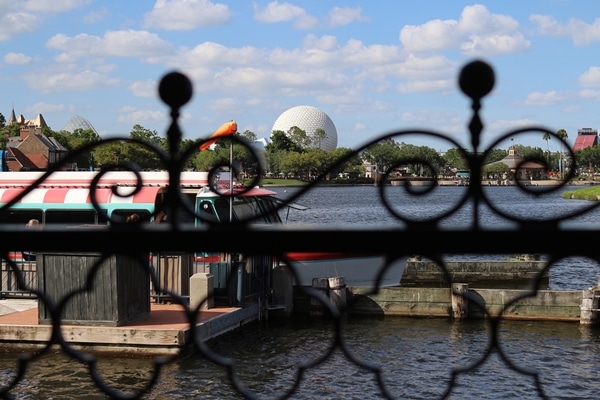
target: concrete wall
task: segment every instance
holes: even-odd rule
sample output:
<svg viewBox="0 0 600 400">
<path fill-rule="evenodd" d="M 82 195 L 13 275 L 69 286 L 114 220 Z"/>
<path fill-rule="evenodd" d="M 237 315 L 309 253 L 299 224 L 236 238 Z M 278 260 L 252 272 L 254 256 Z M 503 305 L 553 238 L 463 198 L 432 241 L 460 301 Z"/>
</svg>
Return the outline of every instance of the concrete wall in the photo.
<svg viewBox="0 0 600 400">
<path fill-rule="evenodd" d="M 404 273 L 401 280 L 403 286 L 426 284 L 434 284 L 439 287 L 450 285 L 449 277 L 452 282 L 464 282 L 472 286 L 482 283 L 487 285 L 494 284 L 513 289 L 525 289 L 541 274 L 541 283 L 547 285 L 549 281 L 549 271 L 545 269 L 547 263 L 543 261 L 474 261 L 446 262 L 445 266 L 449 276 L 445 275 L 441 267 L 434 262 L 409 259 Z"/>
<path fill-rule="evenodd" d="M 503 319 L 535 320 L 580 321 L 580 308 L 582 301 L 582 291 L 558 291 L 540 290 L 535 297 L 523 297 L 532 292 L 524 290 L 492 289 L 468 289 L 468 318 L 485 318 L 490 315 L 495 316 L 504 311 Z M 409 288 L 403 287 L 383 288 L 376 294 L 369 294 L 368 288 L 348 287 L 348 302 L 349 312 L 359 314 L 407 316 L 422 317 L 452 317 L 452 294 L 450 288 Z"/>
</svg>

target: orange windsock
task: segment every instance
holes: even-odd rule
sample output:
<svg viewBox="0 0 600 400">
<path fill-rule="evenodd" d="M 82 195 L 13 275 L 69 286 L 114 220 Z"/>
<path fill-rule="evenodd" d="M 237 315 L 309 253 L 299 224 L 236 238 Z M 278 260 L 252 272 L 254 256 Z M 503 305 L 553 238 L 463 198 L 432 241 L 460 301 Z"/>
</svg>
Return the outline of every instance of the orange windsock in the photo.
<svg viewBox="0 0 600 400">
<path fill-rule="evenodd" d="M 209 138 L 210 139 L 200 145 L 200 151 L 203 151 L 207 149 L 221 137 L 229 136 L 235 134 L 237 131 L 237 123 L 232 120 L 221 125 Z"/>
</svg>

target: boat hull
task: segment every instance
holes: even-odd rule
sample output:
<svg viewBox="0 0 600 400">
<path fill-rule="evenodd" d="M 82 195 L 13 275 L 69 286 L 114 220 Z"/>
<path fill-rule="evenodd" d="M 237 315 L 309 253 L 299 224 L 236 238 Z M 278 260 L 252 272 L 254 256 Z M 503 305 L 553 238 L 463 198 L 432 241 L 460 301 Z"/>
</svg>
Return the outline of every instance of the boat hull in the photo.
<svg viewBox="0 0 600 400">
<path fill-rule="evenodd" d="M 316 253 L 287 253 L 286 257 L 295 274 L 295 285 L 300 286 L 313 286 L 313 278 L 324 278 L 343 277 L 347 286 L 376 287 L 382 287 L 399 286 L 407 263 L 406 256 L 391 263 L 383 275 L 381 281 L 377 283 L 377 276 L 379 272 L 385 265 L 385 259 L 384 255 L 360 254 Z"/>
</svg>

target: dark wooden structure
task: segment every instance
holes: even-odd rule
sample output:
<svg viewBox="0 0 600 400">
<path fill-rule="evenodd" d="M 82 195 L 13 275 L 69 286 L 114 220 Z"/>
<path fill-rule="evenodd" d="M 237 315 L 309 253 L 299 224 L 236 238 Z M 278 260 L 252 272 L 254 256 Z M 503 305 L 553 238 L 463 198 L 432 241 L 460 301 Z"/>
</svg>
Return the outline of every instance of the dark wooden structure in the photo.
<svg viewBox="0 0 600 400">
<path fill-rule="evenodd" d="M 190 293 L 189 288 L 189 280 L 193 273 L 193 253 L 183 253 L 161 252 L 155 255 L 157 259 L 157 277 L 159 281 L 160 288 L 153 288 L 154 295 L 158 302 L 169 300 L 174 298 L 169 292 L 185 297 L 189 297 Z"/>
<path fill-rule="evenodd" d="M 150 309 L 150 279 L 146 266 L 139 266 L 139 260 L 131 256 L 121 255 L 113 255 L 103 259 L 100 253 L 89 253 L 49 252 L 37 254 L 38 288 L 56 302 L 65 301 L 61 316 L 64 324 L 74 324 L 120 326 L 131 321 L 148 316 Z M 40 324 L 52 324 L 51 315 L 47 306 L 41 300 L 38 309 Z M 82 289 L 87 287 L 88 279 L 94 279 L 89 291 Z M 65 300 L 72 292 L 74 295 Z M 96 267 L 95 274 L 91 272 Z"/>
</svg>

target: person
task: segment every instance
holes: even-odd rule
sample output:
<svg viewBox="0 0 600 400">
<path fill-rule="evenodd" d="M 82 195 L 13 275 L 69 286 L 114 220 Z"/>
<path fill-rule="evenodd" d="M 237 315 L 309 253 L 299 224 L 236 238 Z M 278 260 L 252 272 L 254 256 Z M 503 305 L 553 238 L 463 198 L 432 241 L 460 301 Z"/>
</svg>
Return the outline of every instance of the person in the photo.
<svg viewBox="0 0 600 400">
<path fill-rule="evenodd" d="M 167 215 L 165 211 L 164 210 L 160 210 L 156 215 L 153 222 L 157 224 L 163 223 L 166 222 L 167 218 Z"/>
<path fill-rule="evenodd" d="M 35 219 L 30 219 L 26 225 L 26 227 L 31 227 L 36 226 L 40 224 L 39 220 Z"/>
<path fill-rule="evenodd" d="M 134 223 L 138 222 L 140 218 L 138 214 L 134 213 L 133 213 L 126 218 L 125 223 L 129 224 L 130 223 Z"/>
<path fill-rule="evenodd" d="M 22 254 L 23 260 L 28 261 L 36 261 L 36 256 L 34 252 L 30 251 L 23 251 Z M 27 229 L 36 228 L 40 228 L 40 221 L 36 219 L 31 219 L 27 222 L 26 227 Z"/>
</svg>

